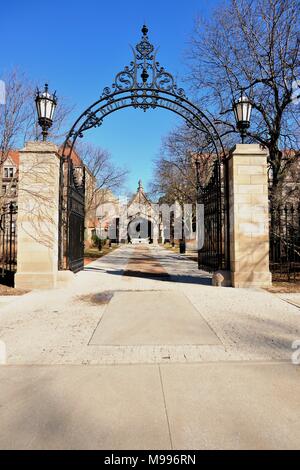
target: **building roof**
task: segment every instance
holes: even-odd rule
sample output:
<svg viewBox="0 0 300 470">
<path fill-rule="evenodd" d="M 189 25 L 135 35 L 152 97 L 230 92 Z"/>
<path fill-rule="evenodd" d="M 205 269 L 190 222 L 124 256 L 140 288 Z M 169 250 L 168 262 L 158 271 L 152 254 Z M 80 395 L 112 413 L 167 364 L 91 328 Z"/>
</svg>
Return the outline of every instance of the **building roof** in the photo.
<svg viewBox="0 0 300 470">
<path fill-rule="evenodd" d="M 129 206 L 133 204 L 142 204 L 151 205 L 151 202 L 144 191 L 144 190 L 141 179 L 139 179 L 138 184 L 137 192 L 135 193 L 129 202 L 128 205 Z"/>
<path fill-rule="evenodd" d="M 9 160 L 13 163 L 12 164 L 18 168 L 19 164 L 19 151 L 17 150 L 11 149 L 13 150 L 9 150 L 7 157 L 4 161 L 3 164 Z"/>
<path fill-rule="evenodd" d="M 72 161 L 75 166 L 80 166 L 83 164 L 82 160 L 74 148 L 73 146 L 70 156 L 70 157 Z M 61 145 L 59 148 L 59 155 L 61 156 L 62 154 L 64 145 Z M 66 145 L 68 149 L 69 147 L 70 149 L 70 145 L 68 141 Z"/>
<path fill-rule="evenodd" d="M 10 158 L 14 165 L 17 167 L 19 166 L 19 151 L 17 150 L 10 150 L 7 158 Z"/>
</svg>

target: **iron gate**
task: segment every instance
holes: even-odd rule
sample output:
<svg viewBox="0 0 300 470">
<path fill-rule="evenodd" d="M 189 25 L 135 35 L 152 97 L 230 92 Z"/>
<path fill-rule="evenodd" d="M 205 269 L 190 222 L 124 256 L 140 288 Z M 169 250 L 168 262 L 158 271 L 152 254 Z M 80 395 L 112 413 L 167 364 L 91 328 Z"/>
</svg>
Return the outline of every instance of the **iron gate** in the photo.
<svg viewBox="0 0 300 470">
<path fill-rule="evenodd" d="M 17 267 L 17 242 L 16 229 L 17 207 L 15 202 L 5 203 L 1 210 L 0 217 L 0 269 L 1 283 L 11 286 L 14 286 L 14 277 Z"/>
<path fill-rule="evenodd" d="M 84 235 L 85 203 L 85 166 L 74 166 L 72 159 L 62 157 L 61 161 L 60 186 L 60 221 L 59 244 L 59 269 L 68 269 L 74 272 L 80 271 L 84 266 Z"/>
<path fill-rule="evenodd" d="M 228 182 L 227 159 L 220 161 L 217 158 L 214 162 L 211 177 L 207 185 L 201 190 L 200 201 L 204 206 L 204 243 L 203 247 L 198 254 L 198 265 L 199 269 L 207 270 L 211 272 L 219 270 L 228 270 L 230 261 L 229 252 L 229 210 L 228 206 L 229 202 L 228 193 Z"/>
</svg>

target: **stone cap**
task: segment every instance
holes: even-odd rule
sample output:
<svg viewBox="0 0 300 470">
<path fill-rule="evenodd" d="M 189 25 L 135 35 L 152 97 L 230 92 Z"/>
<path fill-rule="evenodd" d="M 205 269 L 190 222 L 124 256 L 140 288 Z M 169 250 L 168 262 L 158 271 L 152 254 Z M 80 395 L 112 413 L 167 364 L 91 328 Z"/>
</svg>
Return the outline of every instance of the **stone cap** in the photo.
<svg viewBox="0 0 300 470">
<path fill-rule="evenodd" d="M 45 152 L 58 153 L 59 150 L 57 145 L 52 142 L 46 141 L 29 141 L 25 143 L 25 147 L 21 150 L 19 151 L 24 152 L 36 152 L 41 153 Z"/>
<path fill-rule="evenodd" d="M 264 156 L 264 157 L 269 155 L 269 151 L 267 148 L 260 144 L 237 144 L 230 150 L 229 157 L 233 156 L 232 155 L 232 154 L 239 155 L 260 156 Z"/>
</svg>

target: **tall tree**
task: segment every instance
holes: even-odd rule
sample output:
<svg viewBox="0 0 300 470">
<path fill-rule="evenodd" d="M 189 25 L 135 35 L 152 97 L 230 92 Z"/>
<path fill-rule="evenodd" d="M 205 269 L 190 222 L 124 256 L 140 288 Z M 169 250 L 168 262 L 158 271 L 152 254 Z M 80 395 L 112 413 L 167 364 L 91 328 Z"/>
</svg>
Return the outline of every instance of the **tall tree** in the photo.
<svg viewBox="0 0 300 470">
<path fill-rule="evenodd" d="M 5 86 L 5 90 L 4 103 L 0 105 L 0 164 L 2 165 L 8 156 L 8 152 L 18 144 L 20 140 L 20 136 L 25 136 L 31 116 L 30 100 L 32 99 L 32 89 L 29 82 L 23 74 L 21 74 L 16 70 L 11 70 L 3 79 Z"/>
<path fill-rule="evenodd" d="M 276 198 L 281 183 L 292 164 L 299 158 L 300 140 L 299 126 L 300 110 L 299 101 L 300 90 L 298 81 L 300 68 L 299 56 L 300 38 L 299 22 L 300 4 L 298 0 L 230 0 L 217 8 L 211 21 L 207 23 L 197 20 L 189 51 L 190 77 L 195 89 L 200 91 L 198 98 L 219 119 L 227 126 L 228 132 L 237 132 L 231 111 L 232 101 L 237 95 L 240 89 L 244 89 L 252 97 L 254 109 L 251 127 L 248 132 L 249 141 L 256 141 L 269 149 L 271 197 Z"/>
<path fill-rule="evenodd" d="M 214 157 L 208 147 L 203 135 L 195 129 L 183 125 L 178 127 L 168 134 L 163 140 L 159 156 L 154 161 L 154 176 L 151 191 L 153 197 L 157 197 L 167 203 L 172 203 L 176 200 L 180 203 L 194 203 L 196 199 L 197 180 L 196 178 L 195 157 L 199 158 L 200 162 L 200 174 L 202 186 L 206 184 L 211 173 L 212 162 Z"/>
</svg>

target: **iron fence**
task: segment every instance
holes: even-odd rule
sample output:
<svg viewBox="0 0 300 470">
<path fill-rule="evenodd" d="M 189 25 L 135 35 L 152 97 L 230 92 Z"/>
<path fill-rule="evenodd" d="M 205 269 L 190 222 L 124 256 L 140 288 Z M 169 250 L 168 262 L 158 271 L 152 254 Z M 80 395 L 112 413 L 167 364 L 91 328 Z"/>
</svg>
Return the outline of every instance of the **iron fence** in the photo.
<svg viewBox="0 0 300 470">
<path fill-rule="evenodd" d="M 17 207 L 16 203 L 12 202 L 9 202 L 2 207 L 0 215 L 0 283 L 13 286 L 14 282 L 14 277 L 17 267 L 17 236 L 16 229 Z"/>
<path fill-rule="evenodd" d="M 283 206 L 271 207 L 270 212 L 270 269 L 273 275 L 274 280 L 293 282 L 300 279 L 300 202 L 298 205 L 292 204 L 287 204 Z"/>
</svg>

